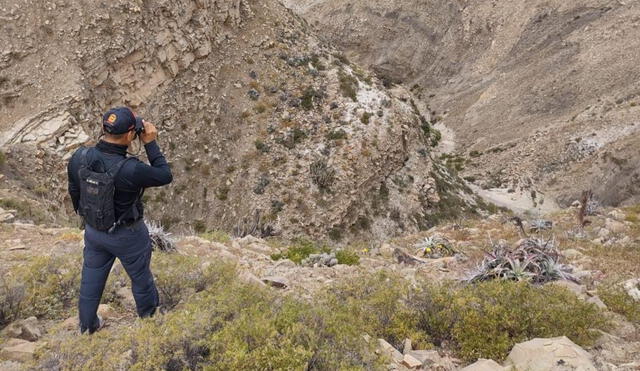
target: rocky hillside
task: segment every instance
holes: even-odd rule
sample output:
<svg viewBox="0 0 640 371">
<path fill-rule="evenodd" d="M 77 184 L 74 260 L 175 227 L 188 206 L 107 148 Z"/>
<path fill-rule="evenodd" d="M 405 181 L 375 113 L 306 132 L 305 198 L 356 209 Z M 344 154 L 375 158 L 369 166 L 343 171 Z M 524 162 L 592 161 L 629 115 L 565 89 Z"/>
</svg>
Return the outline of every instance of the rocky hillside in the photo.
<svg viewBox="0 0 640 371">
<path fill-rule="evenodd" d="M 330 47 L 318 41 L 305 23 L 275 1 L 221 0 L 162 1 L 158 3 L 119 1 L 92 3 L 71 0 L 7 2 L 1 26 L 0 129 L 2 208 L 17 210 L 19 220 L 68 224 L 71 212 L 65 189 L 64 162 L 77 146 L 98 139 L 100 114 L 108 107 L 126 104 L 159 126 L 161 146 L 167 153 L 176 181 L 168 188 L 145 194 L 151 217 L 174 229 L 203 231 L 221 229 L 240 235 L 305 234 L 318 237 L 327 235 L 336 240 L 347 236 L 382 237 L 429 227 L 448 214 L 450 204 L 475 206 L 468 192 L 443 166 L 435 166 L 430 156 L 438 136 L 429 123 L 429 112 L 419 112 L 411 93 L 400 87 L 388 90 L 379 79 L 352 63 Z"/>
<path fill-rule="evenodd" d="M 174 237 L 176 251 L 155 251 L 152 263 L 164 310 L 152 320 L 137 321 L 128 279 L 118 262 L 111 273 L 99 311 L 108 326 L 90 338 L 77 335 L 77 293 L 81 266 L 82 232 L 72 228 L 54 228 L 22 223 L 0 223 L 0 370 L 145 369 L 220 369 L 251 370 L 263 368 L 329 370 L 341 369 L 510 370 L 570 370 L 637 370 L 640 347 L 640 290 L 637 247 L 640 236 L 639 207 L 604 211 L 589 217 L 590 225 L 577 229 L 576 209 L 563 210 L 548 220 L 526 220 L 519 228 L 507 214 L 469 219 L 379 243 L 341 247 L 305 240 L 260 239 L 250 236 L 238 240 L 221 233 Z M 544 270 L 536 259 L 541 252 L 549 262 Z M 516 258 L 525 248 L 531 255 L 527 260 Z M 516 260 L 496 264 L 502 255 Z M 476 267 L 495 267 L 487 271 Z"/>
<path fill-rule="evenodd" d="M 603 0 L 555 1 L 443 1 L 287 0 L 287 4 L 301 14 L 329 40 L 344 48 L 350 58 L 374 70 L 389 83 L 402 83 L 421 96 L 437 122 L 455 131 L 456 152 L 464 164 L 463 175 L 481 187 L 531 193 L 534 202 L 542 193 L 566 206 L 578 196 L 582 189 L 592 188 L 603 202 L 613 205 L 637 201 L 638 155 L 633 150 L 638 144 L 640 101 L 639 79 L 640 7 L 636 1 Z"/>
</svg>

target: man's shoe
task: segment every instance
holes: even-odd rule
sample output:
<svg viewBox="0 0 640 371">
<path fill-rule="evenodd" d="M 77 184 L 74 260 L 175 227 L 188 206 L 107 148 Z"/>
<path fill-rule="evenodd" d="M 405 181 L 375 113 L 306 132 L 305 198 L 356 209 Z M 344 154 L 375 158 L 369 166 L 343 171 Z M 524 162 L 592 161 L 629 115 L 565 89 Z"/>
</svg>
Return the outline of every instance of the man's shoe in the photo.
<svg viewBox="0 0 640 371">
<path fill-rule="evenodd" d="M 79 329 L 80 335 L 82 335 L 86 333 L 91 334 L 92 334 L 100 330 L 105 326 L 105 322 L 100 315 L 97 315 L 98 323 L 98 327 L 92 330 L 86 329 L 83 330 L 81 325 Z"/>
</svg>

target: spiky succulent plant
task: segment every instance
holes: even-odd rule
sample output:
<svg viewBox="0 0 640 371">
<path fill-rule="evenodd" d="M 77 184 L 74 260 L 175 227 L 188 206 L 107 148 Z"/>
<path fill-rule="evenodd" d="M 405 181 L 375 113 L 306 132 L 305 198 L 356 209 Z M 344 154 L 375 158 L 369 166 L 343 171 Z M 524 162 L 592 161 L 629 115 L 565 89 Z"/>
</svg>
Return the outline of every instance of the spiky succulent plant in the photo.
<svg viewBox="0 0 640 371">
<path fill-rule="evenodd" d="M 165 231 L 161 224 L 151 221 L 146 221 L 147 226 L 149 231 L 149 235 L 152 243 L 152 249 L 155 250 L 165 252 L 173 252 L 177 251 L 175 243 L 169 232 Z"/>
<path fill-rule="evenodd" d="M 535 283 L 543 283 L 556 280 L 576 280 L 571 274 L 571 268 L 560 263 L 561 255 L 553 239 L 547 240 L 539 238 L 528 238 L 519 241 L 516 246 L 511 248 L 505 242 L 499 242 L 494 244 L 491 251 L 487 253 L 483 261 L 470 275 L 469 282 L 475 282 L 499 279 L 516 280 L 520 281 L 525 280 Z"/>
<path fill-rule="evenodd" d="M 425 239 L 414 246 L 417 252 L 420 256 L 429 258 L 433 259 L 437 259 L 443 257 L 452 256 L 456 254 L 456 252 L 449 241 L 445 238 L 436 235 L 427 237 Z"/>
</svg>

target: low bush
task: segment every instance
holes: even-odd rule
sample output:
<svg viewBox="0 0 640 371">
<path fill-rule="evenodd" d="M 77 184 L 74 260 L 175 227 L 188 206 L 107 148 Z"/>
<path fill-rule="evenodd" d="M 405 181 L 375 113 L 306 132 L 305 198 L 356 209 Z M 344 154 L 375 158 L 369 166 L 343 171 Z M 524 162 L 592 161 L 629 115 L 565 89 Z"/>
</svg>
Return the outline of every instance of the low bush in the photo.
<svg viewBox="0 0 640 371">
<path fill-rule="evenodd" d="M 209 266 L 203 266 L 200 258 L 176 254 L 156 253 L 152 259 L 152 266 L 161 301 L 161 305 L 167 309 L 172 309 L 180 303 L 194 294 L 202 291 L 208 287 L 230 277 L 230 272 Z"/>
<path fill-rule="evenodd" d="M 172 370 L 195 369 L 230 370 L 280 369 L 335 370 L 383 370 L 382 363 L 362 337 L 362 319 L 347 311 L 349 306 L 334 301 L 313 305 L 278 296 L 275 292 L 253 285 L 245 284 L 233 277 L 227 277 L 225 284 L 212 286 L 171 313 L 142 321 L 138 326 L 108 328 L 88 338 L 74 337 L 63 343 L 52 342 L 42 352 L 41 366 L 59 369 L 93 369 Z M 394 316 L 393 304 L 380 316 Z M 383 308 L 372 303 L 371 309 Z M 370 311 L 369 317 L 379 315 Z"/>
<path fill-rule="evenodd" d="M 336 250 L 335 256 L 336 254 L 336 259 L 338 260 L 338 264 L 351 265 L 358 265 L 360 260 L 360 258 L 356 252 L 349 250 L 342 249 L 337 251 Z"/>
<path fill-rule="evenodd" d="M 451 344 L 461 358 L 467 361 L 473 361 L 479 358 L 504 359 L 513 346 L 517 343 L 538 337 L 553 337 L 565 335 L 578 344 L 583 346 L 592 344 L 599 334 L 593 329 L 602 329 L 607 327 L 607 323 L 599 310 L 593 305 L 579 300 L 576 295 L 564 288 L 550 285 L 535 286 L 525 282 L 501 281 L 492 281 L 474 285 L 460 286 L 447 285 L 427 286 L 410 298 L 409 303 L 418 316 L 417 327 L 429 336 L 436 345 Z"/>
<path fill-rule="evenodd" d="M 215 231 L 208 231 L 199 235 L 201 239 L 202 238 L 211 241 L 221 243 L 227 243 L 231 241 L 231 236 L 226 232 L 218 230 L 213 230 Z"/>
<path fill-rule="evenodd" d="M 359 85 L 358 79 L 355 77 L 340 70 L 339 75 L 340 89 L 344 97 L 351 98 L 355 102 L 357 102 L 357 93 Z"/>
<path fill-rule="evenodd" d="M 613 287 L 602 288 L 598 290 L 599 296 L 607 306 L 608 309 L 623 316 L 628 320 L 636 325 L 640 325 L 640 305 L 619 286 L 611 286 Z"/>
<path fill-rule="evenodd" d="M 325 246 L 321 246 L 309 240 L 305 239 L 297 239 L 282 252 L 271 255 L 271 258 L 274 260 L 289 259 L 297 264 L 301 264 L 302 260 L 306 259 L 312 254 L 326 253 L 331 252 L 329 248 Z"/>
</svg>

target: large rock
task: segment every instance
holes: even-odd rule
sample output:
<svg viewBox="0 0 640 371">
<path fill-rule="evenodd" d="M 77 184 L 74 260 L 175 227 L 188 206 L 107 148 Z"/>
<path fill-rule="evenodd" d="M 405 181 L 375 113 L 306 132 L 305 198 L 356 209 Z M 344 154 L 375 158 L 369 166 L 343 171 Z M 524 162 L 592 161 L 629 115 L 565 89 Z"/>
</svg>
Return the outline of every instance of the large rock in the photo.
<svg viewBox="0 0 640 371">
<path fill-rule="evenodd" d="M 632 297 L 635 301 L 640 301 L 640 278 L 635 278 L 637 279 L 633 279 L 623 282 L 623 286 L 628 295 Z"/>
<path fill-rule="evenodd" d="M 506 368 L 496 362 L 492 360 L 488 359 L 479 359 L 478 361 L 468 366 L 464 367 L 461 371 L 502 371 Z"/>
<path fill-rule="evenodd" d="M 529 371 L 565 370 L 584 371 L 596 371 L 590 354 L 564 336 L 555 338 L 538 338 L 522 343 L 515 345 L 507 358 L 507 366 L 513 366 L 516 370 Z"/>
<path fill-rule="evenodd" d="M 608 218 L 605 221 L 605 228 L 612 232 L 613 233 L 617 234 L 625 232 L 627 230 L 627 226 L 624 223 Z"/>
<path fill-rule="evenodd" d="M 11 339 L 6 342 L 0 351 L 0 358 L 7 360 L 22 362 L 26 362 L 32 359 L 36 349 L 36 343 L 31 342 L 21 339 Z"/>
<path fill-rule="evenodd" d="M 27 319 L 15 322 L 6 327 L 2 332 L 3 336 L 11 338 L 16 338 L 25 340 L 30 341 L 37 341 L 42 335 L 40 327 L 38 321 L 36 317 L 29 317 Z"/>
<path fill-rule="evenodd" d="M 379 345 L 380 350 L 384 353 L 383 354 L 387 355 L 394 361 L 399 363 L 403 362 L 405 356 L 394 347 L 386 341 L 383 339 L 378 339 Z"/>
</svg>

